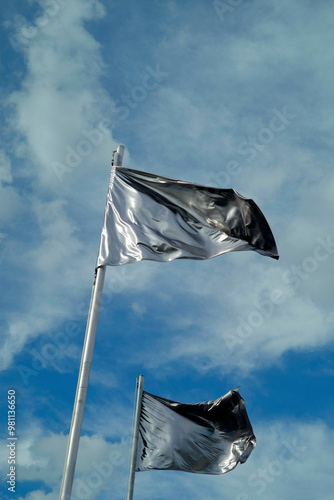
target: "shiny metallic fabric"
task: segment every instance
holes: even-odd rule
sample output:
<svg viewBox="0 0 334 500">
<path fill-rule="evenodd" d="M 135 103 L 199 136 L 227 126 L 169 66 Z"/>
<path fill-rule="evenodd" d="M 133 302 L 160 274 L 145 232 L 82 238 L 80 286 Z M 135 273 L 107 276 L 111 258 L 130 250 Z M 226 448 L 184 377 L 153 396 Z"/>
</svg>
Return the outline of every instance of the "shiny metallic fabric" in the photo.
<svg viewBox="0 0 334 500">
<path fill-rule="evenodd" d="M 223 474 L 235 468 L 238 463 L 244 463 L 256 445 L 256 439 L 246 411 L 244 401 L 239 394 L 238 389 L 234 389 L 217 400 L 193 404 L 184 404 L 164 399 L 145 392 L 143 396 L 140 424 L 136 471 L 143 471 L 155 469 L 164 470 L 176 470 L 195 473 L 208 474 Z"/>
<path fill-rule="evenodd" d="M 110 181 L 97 265 L 119 265 L 146 260 L 166 262 L 178 259 L 206 259 L 231 251 L 253 250 L 257 252 L 277 259 L 278 255 L 274 237 L 264 216 L 253 200 L 244 198 L 232 189 L 222 189 L 205 187 L 152 174 L 115 166 Z"/>
</svg>

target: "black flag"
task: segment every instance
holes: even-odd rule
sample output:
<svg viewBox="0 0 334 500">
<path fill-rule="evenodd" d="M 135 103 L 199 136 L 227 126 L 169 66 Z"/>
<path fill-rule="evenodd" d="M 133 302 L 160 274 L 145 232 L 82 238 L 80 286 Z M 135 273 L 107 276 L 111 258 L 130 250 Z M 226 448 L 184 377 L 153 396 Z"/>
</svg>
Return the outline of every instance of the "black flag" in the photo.
<svg viewBox="0 0 334 500">
<path fill-rule="evenodd" d="M 108 194 L 97 265 L 119 265 L 146 260 L 166 262 L 178 259 L 207 259 L 231 251 L 253 250 L 263 255 L 278 259 L 278 253 L 272 232 L 263 214 L 254 201 L 243 197 L 232 189 L 222 189 L 205 187 L 152 174 L 115 166 L 111 176 Z"/>
<path fill-rule="evenodd" d="M 219 399 L 195 404 L 184 404 L 167 400 L 143 391 L 142 407 L 141 411 L 136 471 L 143 471 L 155 469 L 164 470 L 176 470 L 195 473 L 210 474 L 222 474 L 234 469 L 239 462 L 244 463 L 257 443 L 246 411 L 244 402 L 239 393 L 238 388 L 230 391 Z"/>
</svg>

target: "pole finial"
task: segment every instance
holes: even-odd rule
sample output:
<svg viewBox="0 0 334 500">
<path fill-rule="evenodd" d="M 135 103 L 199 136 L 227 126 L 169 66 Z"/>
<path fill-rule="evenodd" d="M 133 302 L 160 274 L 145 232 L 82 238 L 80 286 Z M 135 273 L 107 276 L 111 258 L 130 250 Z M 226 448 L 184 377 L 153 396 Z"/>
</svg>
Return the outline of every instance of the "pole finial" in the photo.
<svg viewBox="0 0 334 500">
<path fill-rule="evenodd" d="M 124 148 L 125 149 L 123 145 L 119 145 L 117 148 L 115 158 L 115 166 L 122 166 L 124 152 Z"/>
</svg>

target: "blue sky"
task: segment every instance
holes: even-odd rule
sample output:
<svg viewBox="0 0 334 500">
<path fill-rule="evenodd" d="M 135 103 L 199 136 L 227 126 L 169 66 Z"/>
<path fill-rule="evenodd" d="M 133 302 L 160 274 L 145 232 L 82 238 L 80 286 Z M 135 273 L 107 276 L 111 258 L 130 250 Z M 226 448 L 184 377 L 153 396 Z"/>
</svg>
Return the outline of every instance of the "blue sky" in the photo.
<svg viewBox="0 0 334 500">
<path fill-rule="evenodd" d="M 252 500 L 292 498 L 302 500 L 331 499 L 334 426 L 332 281 L 334 261 L 333 197 L 334 191 L 333 156 L 333 6 L 330 2 L 241 0 L 215 2 L 58 0 L 21 2 L 16 0 L 1 4 L 1 143 L 0 156 L 1 336 L 2 438 L 0 450 L 2 488 L 1 499 L 56 500 L 59 493 L 110 169 L 111 152 L 119 143 L 127 147 L 123 165 L 205 185 L 233 188 L 259 205 L 273 230 L 280 255 L 279 262 L 251 252 L 231 253 L 207 261 L 145 262 L 107 270 L 73 491 L 74 499 L 124 498 L 125 494 L 136 375 L 144 374 L 146 391 L 189 404 L 216 398 L 239 385 L 258 443 L 248 461 L 226 475 L 216 477 L 172 472 L 142 472 L 136 476 L 135 498 Z M 6 489 L 8 466 L 6 408 L 7 390 L 16 389 L 17 411 L 17 487 L 15 496 Z"/>
</svg>

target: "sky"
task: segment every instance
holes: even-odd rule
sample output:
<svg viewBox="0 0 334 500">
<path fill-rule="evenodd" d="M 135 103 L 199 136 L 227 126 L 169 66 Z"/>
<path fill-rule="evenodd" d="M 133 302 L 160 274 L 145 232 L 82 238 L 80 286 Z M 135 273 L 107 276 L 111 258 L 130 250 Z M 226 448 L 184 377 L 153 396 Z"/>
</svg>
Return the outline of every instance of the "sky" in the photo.
<svg viewBox="0 0 334 500">
<path fill-rule="evenodd" d="M 135 500 L 164 499 L 280 500 L 287 497 L 296 500 L 331 500 L 334 427 L 333 354 L 334 315 L 332 306 L 334 259 L 333 81 L 334 5 L 327 1 L 227 0 L 223 1 L 113 0 L 15 0 L 1 3 L 0 185 L 1 339 L 1 444 L 0 449 L 1 499 L 56 500 L 59 494 L 110 171 L 111 153 L 120 143 L 125 146 L 124 166 L 208 186 L 233 189 L 256 202 L 270 223 L 280 255 L 279 261 L 251 252 L 235 252 L 204 261 L 142 262 L 107 269 L 72 496 L 76 500 L 124 499 L 126 491 L 136 380 L 143 373 L 145 391 L 186 404 L 212 400 L 239 386 L 258 444 L 247 461 L 222 477 L 166 471 L 136 473 Z M 16 493 L 8 491 L 7 391 L 16 391 Z"/>
</svg>

